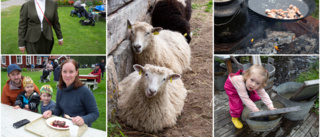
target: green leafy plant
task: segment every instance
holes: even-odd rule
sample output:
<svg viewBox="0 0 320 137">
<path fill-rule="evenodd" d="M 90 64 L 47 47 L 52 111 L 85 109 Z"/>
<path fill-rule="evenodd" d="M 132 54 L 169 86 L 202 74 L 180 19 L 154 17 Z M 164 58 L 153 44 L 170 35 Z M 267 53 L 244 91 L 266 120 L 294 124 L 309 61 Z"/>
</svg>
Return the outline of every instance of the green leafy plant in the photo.
<svg viewBox="0 0 320 137">
<path fill-rule="evenodd" d="M 204 6 L 206 6 L 205 11 L 206 12 L 213 12 L 213 7 L 212 9 L 213 4 L 212 0 L 210 0 L 208 3 L 203 5 L 199 4 L 193 4 L 191 5 L 192 9 L 198 9 Z"/>
<path fill-rule="evenodd" d="M 90 7 L 91 6 L 94 4 L 90 1 L 86 1 L 86 6 Z"/>
<path fill-rule="evenodd" d="M 27 72 L 28 71 L 27 68 L 22 68 L 23 73 L 24 72 Z"/>
<path fill-rule="evenodd" d="M 120 128 L 121 130 L 122 128 L 118 122 L 116 121 L 115 120 L 115 124 L 114 124 L 110 122 L 108 122 L 108 127 L 107 125 L 108 131 L 108 137 L 127 137 L 121 132 Z"/>
<path fill-rule="evenodd" d="M 224 61 L 222 61 L 222 60 L 218 58 L 214 58 L 214 60 L 220 62 L 220 63 L 224 63 Z"/>
<path fill-rule="evenodd" d="M 191 7 L 192 5 L 192 9 L 197 9 L 203 6 L 199 4 L 192 4 Z"/>
<path fill-rule="evenodd" d="M 210 0 L 209 3 L 208 3 L 204 6 L 208 6 L 207 7 L 205 10 L 205 12 L 212 12 L 213 10 L 212 6 L 213 4 L 212 0 Z"/>
<path fill-rule="evenodd" d="M 319 19 L 319 0 L 315 0 L 316 6 L 316 7 L 315 11 L 311 14 L 312 16 L 313 17 Z"/>
<path fill-rule="evenodd" d="M 308 71 L 300 73 L 298 79 L 297 77 L 295 81 L 297 82 L 302 83 L 305 81 L 319 79 L 319 60 L 317 60 L 316 63 L 311 64 L 311 66 Z"/>
<path fill-rule="evenodd" d="M 319 96 L 314 102 L 314 108 L 313 106 L 312 111 L 316 113 L 317 114 L 319 114 Z"/>
<path fill-rule="evenodd" d="M 62 0 L 58 0 L 57 2 L 59 7 L 60 6 L 64 5 L 64 2 Z"/>
<path fill-rule="evenodd" d="M 101 0 L 97 1 L 99 0 L 96 0 L 92 1 L 93 5 L 102 5 L 102 1 Z"/>
<path fill-rule="evenodd" d="M 98 5 L 102 5 L 102 1 L 101 0 L 96 4 Z"/>
<path fill-rule="evenodd" d="M 69 0 L 64 0 L 63 3 L 65 5 L 69 5 Z"/>
</svg>

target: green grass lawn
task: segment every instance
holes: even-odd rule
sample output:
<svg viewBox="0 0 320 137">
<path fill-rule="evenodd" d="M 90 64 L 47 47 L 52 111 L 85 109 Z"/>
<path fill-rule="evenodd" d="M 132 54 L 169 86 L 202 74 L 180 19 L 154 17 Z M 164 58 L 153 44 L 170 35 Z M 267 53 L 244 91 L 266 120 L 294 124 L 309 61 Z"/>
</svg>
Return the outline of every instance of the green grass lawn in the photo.
<svg viewBox="0 0 320 137">
<path fill-rule="evenodd" d="M 80 19 L 85 19 L 85 17 L 79 18 L 75 16 L 73 17 L 70 16 L 70 12 L 75 8 L 72 7 L 59 7 L 58 9 L 59 19 L 63 36 L 63 40 L 64 42 L 62 46 L 58 45 L 58 40 L 54 31 L 54 46 L 51 54 L 106 54 L 106 21 L 100 18 L 98 23 L 96 22 L 95 26 L 82 26 L 79 22 Z M 18 48 L 18 28 L 20 16 L 20 10 L 21 6 L 12 6 L 6 10 L 1 12 L 1 54 L 22 54 Z"/>
<path fill-rule="evenodd" d="M 1 2 L 4 2 L 8 0 L 6 0 L 1 0 Z"/>
<path fill-rule="evenodd" d="M 100 84 L 99 82 L 98 89 L 94 90 L 93 93 L 95 97 L 98 107 L 99 113 L 100 113 L 99 117 L 96 121 L 92 123 L 92 128 L 99 129 L 105 131 L 106 131 L 106 83 L 103 79 Z M 46 83 L 39 83 L 40 77 L 42 75 L 42 71 L 35 71 L 33 72 L 27 71 L 23 72 L 22 73 L 23 76 L 28 76 L 32 78 L 34 82 L 37 86 L 40 89 L 42 85 L 48 84 L 52 86 L 54 92 L 52 96 L 52 100 L 56 101 L 56 94 L 57 90 L 56 86 L 56 82 L 53 82 L 53 74 L 51 74 L 51 81 Z M 1 71 L 1 90 L 9 78 L 7 76 L 7 72 Z M 91 70 L 93 69 L 87 69 L 85 70 L 79 70 L 80 74 L 87 74 L 93 71 Z"/>
</svg>

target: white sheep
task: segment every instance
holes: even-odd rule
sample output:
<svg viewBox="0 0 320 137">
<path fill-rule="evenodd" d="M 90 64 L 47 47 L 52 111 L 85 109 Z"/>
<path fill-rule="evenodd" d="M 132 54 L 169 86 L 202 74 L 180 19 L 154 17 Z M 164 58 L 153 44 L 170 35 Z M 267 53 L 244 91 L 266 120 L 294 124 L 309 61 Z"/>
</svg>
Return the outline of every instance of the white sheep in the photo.
<svg viewBox="0 0 320 137">
<path fill-rule="evenodd" d="M 171 127 L 175 125 L 178 117 L 181 113 L 183 109 L 185 99 L 187 95 L 187 91 L 185 88 L 183 83 L 180 78 L 181 76 L 175 73 L 170 69 L 164 67 L 160 67 L 148 64 L 144 67 L 137 64 L 133 66 L 136 71 L 132 73 L 127 77 L 120 82 L 119 86 L 118 111 L 117 111 L 119 119 L 124 122 L 128 125 L 140 131 L 152 132 L 156 133 L 166 127 Z"/>
<path fill-rule="evenodd" d="M 189 69 L 191 57 L 191 51 L 189 46 L 185 38 L 182 34 L 168 30 L 164 30 L 160 27 L 153 27 L 149 24 L 145 22 L 137 22 L 132 25 L 128 19 L 128 27 L 131 31 L 131 36 L 130 36 L 134 53 L 135 62 L 140 65 L 151 64 L 158 66 L 166 67 L 172 69 L 176 73 L 181 74 Z"/>
</svg>

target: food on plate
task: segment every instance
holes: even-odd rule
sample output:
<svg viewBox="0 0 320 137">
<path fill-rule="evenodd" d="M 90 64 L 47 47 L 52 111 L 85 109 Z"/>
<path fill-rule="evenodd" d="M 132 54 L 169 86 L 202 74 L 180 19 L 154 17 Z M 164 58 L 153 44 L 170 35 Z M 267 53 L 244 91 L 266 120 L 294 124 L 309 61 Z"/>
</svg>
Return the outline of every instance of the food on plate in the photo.
<svg viewBox="0 0 320 137">
<path fill-rule="evenodd" d="M 65 121 L 54 120 L 51 125 L 55 127 L 62 128 L 67 128 L 70 126 L 67 126 Z"/>
<path fill-rule="evenodd" d="M 289 9 L 288 7 L 287 10 L 279 9 L 266 9 L 265 12 L 268 16 L 268 17 L 272 18 L 283 19 L 295 19 L 302 18 L 304 17 L 299 10 L 299 8 L 293 5 L 289 5 Z"/>
</svg>

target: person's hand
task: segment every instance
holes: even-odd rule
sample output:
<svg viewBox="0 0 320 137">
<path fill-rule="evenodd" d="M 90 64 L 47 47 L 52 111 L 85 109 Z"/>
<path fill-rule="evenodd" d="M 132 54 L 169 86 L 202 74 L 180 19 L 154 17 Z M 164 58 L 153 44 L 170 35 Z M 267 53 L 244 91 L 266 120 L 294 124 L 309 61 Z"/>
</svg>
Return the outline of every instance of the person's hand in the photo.
<svg viewBox="0 0 320 137">
<path fill-rule="evenodd" d="M 17 105 L 12 108 L 16 109 L 21 108 Z"/>
<path fill-rule="evenodd" d="M 261 110 L 257 109 L 255 110 L 251 111 L 253 112 L 257 112 Z"/>
<path fill-rule="evenodd" d="M 48 110 L 44 112 L 43 115 L 44 118 L 48 118 L 52 116 L 52 111 L 50 110 Z"/>
<path fill-rule="evenodd" d="M 28 109 L 29 109 L 29 105 L 25 105 L 25 108 Z"/>
<path fill-rule="evenodd" d="M 63 40 L 61 41 L 59 41 L 59 45 L 63 45 Z"/>
<path fill-rule="evenodd" d="M 28 108 L 22 108 L 25 110 L 32 111 Z"/>
<path fill-rule="evenodd" d="M 19 47 L 19 49 L 23 54 L 25 51 L 25 47 Z"/>
<path fill-rule="evenodd" d="M 74 123 L 75 123 L 80 126 L 84 124 L 84 121 L 82 117 L 78 116 L 74 117 L 71 118 L 73 118 L 72 121 Z"/>
<path fill-rule="evenodd" d="M 274 110 L 278 108 L 276 108 L 271 108 L 268 110 Z"/>
</svg>

